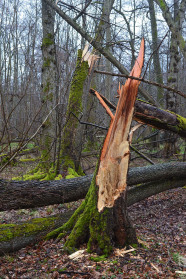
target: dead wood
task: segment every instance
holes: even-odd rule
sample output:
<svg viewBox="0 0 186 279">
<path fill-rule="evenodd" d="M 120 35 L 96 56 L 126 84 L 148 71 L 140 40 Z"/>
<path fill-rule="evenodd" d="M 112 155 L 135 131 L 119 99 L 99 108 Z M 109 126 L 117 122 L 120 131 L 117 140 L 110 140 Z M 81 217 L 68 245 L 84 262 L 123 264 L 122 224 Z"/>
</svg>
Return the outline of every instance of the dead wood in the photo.
<svg viewBox="0 0 186 279">
<path fill-rule="evenodd" d="M 135 105 L 134 115 L 133 118 L 137 121 L 141 123 L 149 125 L 157 129 L 161 129 L 171 131 L 178 134 L 179 135 L 184 138 L 186 138 L 186 125 L 183 123 L 186 123 L 186 118 L 183 117 L 173 112 L 161 109 L 154 106 L 149 103 L 140 100 L 136 100 Z M 116 106 L 115 106 L 101 94 L 99 93 L 100 96 L 104 101 L 111 109 L 116 110 Z M 90 93 L 95 95 L 95 91 L 94 89 L 90 89 Z"/>
<path fill-rule="evenodd" d="M 0 211 L 4 211 L 14 209 L 31 208 L 63 203 L 67 203 L 72 201 L 76 201 L 85 197 L 88 191 L 93 175 L 89 175 L 81 177 L 72 179 L 64 179 L 56 181 L 12 181 L 0 180 Z M 153 183 L 153 181 L 160 181 L 170 179 L 174 179 L 178 180 L 180 178 L 186 179 L 186 162 L 179 162 L 175 163 L 168 163 L 145 166 L 146 167 L 130 168 L 127 177 L 127 182 L 128 186 L 132 186 L 137 185 L 148 182 Z"/>
<path fill-rule="evenodd" d="M 45 218 L 37 218 L 33 219 L 28 222 L 26 222 L 19 224 L 12 224 L 8 225 L 4 224 L 0 226 L 0 255 L 2 255 L 9 252 L 13 252 L 22 248 L 30 244 L 34 244 L 40 240 L 50 231 L 62 225 L 70 218 L 74 211 L 68 211 L 58 216 L 54 216 Z M 166 190 L 174 188 L 183 187 L 186 183 L 186 177 L 181 179 L 177 178 L 178 174 L 176 172 L 176 178 L 167 180 L 169 179 L 145 183 L 138 186 L 129 188 L 127 192 L 127 206 L 130 206 L 137 202 L 141 201 L 146 198 Z M 8 230 L 9 238 L 4 239 L 4 234 L 5 230 Z M 32 230 L 28 229 L 32 226 Z M 86 196 L 86 190 L 85 193 Z M 20 234 L 17 233 L 20 232 Z"/>
<path fill-rule="evenodd" d="M 0 226 L 0 255 L 4 255 L 5 253 L 12 252 L 16 251 L 30 244 L 33 244 L 37 242 L 43 238 L 48 232 L 62 225 L 72 216 L 73 212 L 69 210 L 69 211 L 59 215 L 45 218 L 35 218 L 27 222 L 22 223 L 18 224 L 4 224 Z"/>
</svg>

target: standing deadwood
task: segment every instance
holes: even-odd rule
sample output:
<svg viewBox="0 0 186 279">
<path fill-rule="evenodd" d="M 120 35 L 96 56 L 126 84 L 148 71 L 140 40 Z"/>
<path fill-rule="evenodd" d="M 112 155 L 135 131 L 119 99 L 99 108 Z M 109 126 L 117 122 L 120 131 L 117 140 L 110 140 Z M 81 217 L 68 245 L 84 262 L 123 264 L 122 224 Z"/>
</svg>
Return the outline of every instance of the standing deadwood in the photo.
<svg viewBox="0 0 186 279">
<path fill-rule="evenodd" d="M 89 35 L 87 31 L 82 28 L 71 18 L 66 14 L 55 4 L 49 0 L 42 0 L 44 1 L 58 13 L 65 21 L 69 24 L 84 38 L 98 51 L 106 58 L 115 66 L 116 66 L 121 73 L 128 75 L 128 71 L 127 70 L 106 48 L 103 48 L 103 45 L 98 41 Z M 145 89 L 139 88 L 139 92 L 149 101 L 153 104 L 157 103 L 155 101 L 145 90 L 143 90 Z"/>
<path fill-rule="evenodd" d="M 77 120 L 72 114 L 72 111 L 78 118 L 83 109 L 82 98 L 84 90 L 85 82 L 87 78 L 89 70 L 89 66 L 88 62 L 83 59 L 83 54 L 82 50 L 78 50 L 76 66 L 73 77 L 71 83 L 68 103 L 67 110 L 67 119 L 66 124 L 63 131 L 63 137 L 61 145 L 61 149 L 58 170 L 63 171 L 68 169 L 69 167 L 78 172 L 80 172 L 79 156 L 77 156 L 78 152 L 76 151 L 76 147 L 81 149 L 81 143 L 80 145 L 81 139 L 77 140 L 77 136 L 79 138 L 78 132 L 78 128 L 79 124 Z"/>
<path fill-rule="evenodd" d="M 172 17 L 169 6 L 167 4 L 168 1 L 162 0 L 154 0 L 158 5 L 160 8 L 162 12 L 162 14 L 172 34 L 175 40 L 176 45 L 180 47 L 179 48 L 185 59 L 186 57 L 186 42 L 183 37 L 181 31 L 180 24 L 182 25 L 184 21 L 184 16 L 186 9 L 186 5 L 184 0 L 181 1 L 179 8 L 179 14 L 177 18 L 176 16 L 176 21 L 178 22 L 175 22 L 175 18 Z M 174 4 L 172 5 L 178 5 L 179 1 L 174 1 Z"/>
<path fill-rule="evenodd" d="M 112 251 L 112 244 L 122 246 L 128 243 L 137 243 L 135 231 L 129 220 L 127 212 L 126 189 L 126 179 L 128 170 L 129 154 L 129 143 L 127 139 L 132 119 L 134 108 L 134 103 L 136 99 L 139 83 L 139 81 L 128 79 L 125 85 L 119 90 L 120 96 L 115 115 L 115 117 L 96 91 L 97 96 L 105 108 L 107 112 L 111 117 L 111 123 L 102 150 L 99 162 L 96 169 L 90 188 L 85 199 L 66 224 L 48 234 L 47 239 L 56 237 L 59 239 L 70 231 L 71 232 L 64 246 L 71 252 L 82 243 L 88 242 L 88 251 L 95 251 L 99 254 L 107 255 Z M 144 54 L 144 40 L 142 40 L 140 51 L 138 58 L 130 75 L 140 76 L 143 64 Z"/>
</svg>

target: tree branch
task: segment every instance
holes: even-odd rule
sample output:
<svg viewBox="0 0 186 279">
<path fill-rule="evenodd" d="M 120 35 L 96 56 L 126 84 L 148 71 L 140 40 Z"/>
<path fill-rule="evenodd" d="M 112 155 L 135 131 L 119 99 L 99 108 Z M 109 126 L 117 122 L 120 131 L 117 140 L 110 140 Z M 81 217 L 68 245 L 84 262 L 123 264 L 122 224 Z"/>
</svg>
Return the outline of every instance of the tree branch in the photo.
<svg viewBox="0 0 186 279">
<path fill-rule="evenodd" d="M 137 100 L 135 103 L 134 119 L 139 122 L 145 124 L 149 125 L 157 129 L 162 129 L 174 132 L 181 136 L 181 137 L 186 138 L 186 118 L 183 117 L 170 111 L 167 111 L 156 107 L 150 104 L 140 100 Z M 101 94 L 99 93 L 102 98 L 109 107 L 115 110 L 116 110 L 116 107 Z M 95 94 L 95 90 L 94 89 L 90 89 L 90 94 Z"/>
<path fill-rule="evenodd" d="M 143 78 L 138 78 L 133 76 L 122 74 L 110 73 L 110 72 L 95 70 L 93 71 L 96 73 L 108 75 L 122 77 L 138 80 L 148 84 L 153 85 L 158 87 L 163 88 L 178 94 L 183 97 L 186 98 L 186 94 L 182 92 L 171 87 L 167 86 L 163 84 L 158 83 L 147 80 L 146 80 Z"/>
<path fill-rule="evenodd" d="M 48 0 L 44 0 L 47 4 L 55 10 L 66 22 L 70 25 L 84 38 L 97 50 L 106 58 L 115 66 L 116 66 L 121 73 L 128 75 L 129 73 L 123 65 L 114 57 L 110 51 L 104 48 L 103 47 L 102 45 L 88 34 L 86 30 L 85 30 L 81 27 L 72 19 L 67 15 L 55 4 L 52 1 Z M 152 103 L 156 105 L 156 101 L 150 96 L 148 92 L 141 88 L 139 88 L 139 92 L 148 100 Z"/>
</svg>

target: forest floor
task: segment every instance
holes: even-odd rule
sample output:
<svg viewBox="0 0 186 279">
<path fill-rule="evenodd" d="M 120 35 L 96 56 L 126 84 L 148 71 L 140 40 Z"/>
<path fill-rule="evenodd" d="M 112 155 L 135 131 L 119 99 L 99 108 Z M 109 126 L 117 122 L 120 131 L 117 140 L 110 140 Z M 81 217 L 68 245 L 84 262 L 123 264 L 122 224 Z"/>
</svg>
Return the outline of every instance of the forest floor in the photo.
<svg viewBox="0 0 186 279">
<path fill-rule="evenodd" d="M 53 279 L 62 278 L 88 278 L 97 279 L 116 278 L 120 279 L 125 278 L 186 278 L 186 258 L 184 258 L 186 245 L 184 230 L 184 201 L 185 189 L 178 188 L 156 195 L 134 205 L 129 207 L 129 213 L 136 230 L 140 245 L 141 246 L 131 250 L 132 246 L 122 249 L 114 249 L 109 258 L 96 262 L 96 255 L 87 254 L 85 245 L 80 247 L 82 253 L 77 257 L 70 259 L 68 254 L 63 251 L 64 240 L 58 243 L 54 241 L 41 241 L 34 245 L 28 246 L 14 253 L 6 254 L 0 258 L 0 279 L 14 279 L 12 278 L 23 279 L 35 278 L 42 279 L 49 278 Z M 0 213 L 0 223 L 15 223 L 37 217 L 45 217 L 76 208 L 80 202 L 50 206 L 28 210 L 13 210 Z M 17 172 L 13 168 L 12 173 Z M 91 257 L 95 257 L 94 261 Z M 6 174 L 2 176 L 5 178 Z"/>
</svg>

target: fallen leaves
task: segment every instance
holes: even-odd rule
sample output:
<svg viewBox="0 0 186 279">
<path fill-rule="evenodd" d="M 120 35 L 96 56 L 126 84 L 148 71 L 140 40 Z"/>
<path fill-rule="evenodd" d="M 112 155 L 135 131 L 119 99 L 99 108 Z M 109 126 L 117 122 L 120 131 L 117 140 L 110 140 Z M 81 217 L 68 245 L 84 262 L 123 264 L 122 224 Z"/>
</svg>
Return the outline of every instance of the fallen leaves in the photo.
<svg viewBox="0 0 186 279">
<path fill-rule="evenodd" d="M 184 208 L 184 189 L 176 189 L 159 194 L 130 207 L 130 214 L 136 229 L 140 245 L 137 249 L 132 248 L 114 249 L 113 254 L 108 258 L 103 261 L 96 262 L 90 259 L 91 256 L 96 257 L 96 255 L 89 255 L 84 245 L 72 260 L 63 250 L 63 241 L 56 243 L 53 241 L 42 241 L 35 245 L 29 246 L 17 252 L 0 258 L 0 278 L 14 279 L 19 279 L 38 278 L 42 279 L 75 278 L 106 279 L 115 278 L 119 279 L 144 278 L 167 278 L 172 279 L 185 277 L 184 264 L 183 256 L 185 252 L 184 247 L 184 224 L 183 220 Z M 12 217 L 17 218 L 14 211 Z M 59 209 L 54 207 L 54 211 Z M 9 220 L 13 221 L 9 215 Z"/>
</svg>

